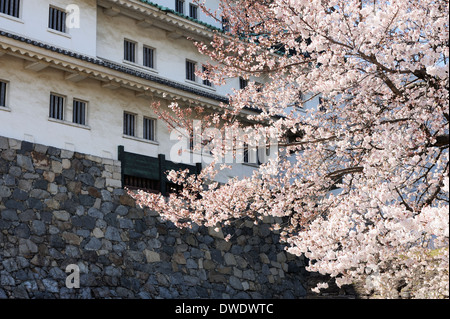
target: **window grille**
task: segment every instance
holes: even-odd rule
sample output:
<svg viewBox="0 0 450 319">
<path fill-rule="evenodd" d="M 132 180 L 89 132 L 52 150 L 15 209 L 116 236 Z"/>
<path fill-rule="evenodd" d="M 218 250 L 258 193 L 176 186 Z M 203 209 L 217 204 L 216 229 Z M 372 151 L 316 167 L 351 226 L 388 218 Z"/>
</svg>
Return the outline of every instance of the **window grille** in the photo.
<svg viewBox="0 0 450 319">
<path fill-rule="evenodd" d="M 240 89 L 245 89 L 243 88 L 247 87 L 248 83 L 248 80 L 246 80 L 240 77 L 239 80 L 239 85 Z"/>
<path fill-rule="evenodd" d="M 155 141 L 155 125 L 156 119 L 144 118 L 143 127 L 143 138 L 149 140 Z"/>
<path fill-rule="evenodd" d="M 184 0 L 175 0 L 175 11 L 181 14 L 184 14 Z"/>
<path fill-rule="evenodd" d="M 136 61 L 136 43 L 132 42 L 128 40 L 124 40 L 124 60 L 135 63 L 134 62 Z"/>
<path fill-rule="evenodd" d="M 228 19 L 224 17 L 222 17 L 222 30 L 225 32 L 229 32 L 230 30 L 230 25 Z"/>
<path fill-rule="evenodd" d="M 77 100 L 74 100 L 73 103 L 73 123 L 84 125 L 86 125 L 86 102 L 81 101 Z"/>
<path fill-rule="evenodd" d="M 246 143 L 244 143 L 243 150 L 243 162 L 245 163 L 249 163 L 249 145 Z"/>
<path fill-rule="evenodd" d="M 143 52 L 143 65 L 150 68 L 154 68 L 154 49 L 148 47 L 144 47 Z"/>
<path fill-rule="evenodd" d="M 131 136 L 135 136 L 135 115 L 130 113 L 124 112 L 123 127 L 123 134 Z"/>
<path fill-rule="evenodd" d="M 196 81 L 195 70 L 195 66 L 196 66 L 195 62 L 190 61 L 186 61 L 186 78 L 187 80 Z"/>
<path fill-rule="evenodd" d="M 19 18 L 20 10 L 20 0 L 0 0 L 0 13 L 1 13 L 12 16 L 18 18 Z"/>
<path fill-rule="evenodd" d="M 189 17 L 194 19 L 198 19 L 198 7 L 192 4 L 190 4 L 189 7 Z"/>
<path fill-rule="evenodd" d="M 49 28 L 60 32 L 66 33 L 66 12 L 62 10 L 52 7 L 50 7 L 49 12 Z"/>
<path fill-rule="evenodd" d="M 208 79 L 207 79 L 203 79 L 203 85 L 210 86 L 211 88 L 212 84 Z M 207 72 L 208 70 L 209 69 L 205 66 L 202 66 L 202 70 L 203 72 Z"/>
<path fill-rule="evenodd" d="M 128 175 L 124 175 L 123 181 L 124 180 L 123 186 L 128 188 L 131 189 L 139 189 L 144 190 L 151 193 L 159 193 L 160 191 L 160 181 L 156 180 L 149 179 L 141 177 L 132 176 Z"/>
<path fill-rule="evenodd" d="M 54 94 L 50 94 L 50 98 L 49 117 L 52 118 L 62 120 L 64 119 L 63 112 L 64 114 L 64 102 L 65 98 Z"/>
<path fill-rule="evenodd" d="M 0 81 L 0 106 L 6 107 L 6 97 L 7 83 L 2 81 Z"/>
</svg>

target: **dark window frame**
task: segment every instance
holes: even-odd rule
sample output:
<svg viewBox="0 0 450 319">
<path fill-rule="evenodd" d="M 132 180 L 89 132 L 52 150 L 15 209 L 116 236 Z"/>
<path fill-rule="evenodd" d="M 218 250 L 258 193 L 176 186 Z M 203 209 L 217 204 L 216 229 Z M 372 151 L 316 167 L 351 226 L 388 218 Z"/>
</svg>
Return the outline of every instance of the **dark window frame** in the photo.
<svg viewBox="0 0 450 319">
<path fill-rule="evenodd" d="M 0 13 L 17 18 L 20 18 L 21 0 L 0 0 Z"/>
<path fill-rule="evenodd" d="M 50 5 L 49 8 L 49 15 L 48 28 L 62 33 L 67 33 L 66 24 L 67 12 L 64 10 Z"/>
<path fill-rule="evenodd" d="M 125 111 L 123 114 L 123 134 L 129 136 L 135 137 L 136 135 L 136 121 L 137 115 L 133 113 L 127 112 Z"/>
<path fill-rule="evenodd" d="M 184 14 L 184 9 L 185 1 L 183 0 L 175 0 L 175 10 L 177 13 Z"/>
<path fill-rule="evenodd" d="M 195 5 L 191 3 L 189 5 L 189 17 L 193 19 L 198 19 L 198 6 Z"/>
<path fill-rule="evenodd" d="M 86 125 L 87 104 L 87 102 L 79 99 L 73 99 L 73 109 L 72 114 L 73 112 L 72 122 L 76 124 L 82 125 Z"/>
<path fill-rule="evenodd" d="M 143 65 L 146 67 L 154 69 L 155 67 L 155 49 L 151 47 L 147 46 L 144 45 L 143 50 Z"/>
<path fill-rule="evenodd" d="M 186 60 L 186 79 L 191 81 L 196 82 L 196 78 L 195 71 L 197 63 L 193 61 L 189 60 Z"/>
<path fill-rule="evenodd" d="M 245 89 L 248 85 L 249 81 L 241 77 L 239 77 L 239 88 L 241 89 Z"/>
<path fill-rule="evenodd" d="M 147 140 L 154 141 L 156 141 L 156 119 L 148 117 L 144 117 L 143 120 L 143 138 Z"/>
<path fill-rule="evenodd" d="M 203 85 L 210 87 L 212 87 L 212 82 L 208 79 L 203 79 L 203 82 L 202 80 Z M 202 65 L 202 72 L 206 72 L 208 71 L 208 67 L 204 65 Z"/>
<path fill-rule="evenodd" d="M 66 99 L 66 97 L 62 95 L 55 93 L 50 93 L 49 112 L 49 118 L 64 121 L 64 114 Z"/>
<path fill-rule="evenodd" d="M 134 41 L 128 39 L 124 39 L 124 60 L 132 63 L 136 63 L 136 52 L 137 43 Z"/>
<path fill-rule="evenodd" d="M 7 107 L 7 103 L 8 87 L 9 83 L 5 81 L 1 80 L 0 81 L 0 107 Z"/>
</svg>

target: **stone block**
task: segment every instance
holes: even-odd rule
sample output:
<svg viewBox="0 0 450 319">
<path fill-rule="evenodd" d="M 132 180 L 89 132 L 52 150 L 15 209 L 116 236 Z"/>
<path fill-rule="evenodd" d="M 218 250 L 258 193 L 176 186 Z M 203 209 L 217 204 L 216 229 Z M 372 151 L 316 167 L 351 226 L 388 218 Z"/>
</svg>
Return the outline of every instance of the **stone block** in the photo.
<svg viewBox="0 0 450 319">
<path fill-rule="evenodd" d="M 106 178 L 106 186 L 118 188 L 121 188 L 122 187 L 122 183 L 121 180 L 114 179 L 110 178 Z"/>
<path fill-rule="evenodd" d="M 151 263 L 160 262 L 161 260 L 160 254 L 154 251 L 149 250 L 145 249 L 144 251 L 144 255 L 146 259 L 147 263 Z"/>
<path fill-rule="evenodd" d="M 60 153 L 60 157 L 63 159 L 69 159 L 73 157 L 74 153 L 74 151 L 67 150 L 63 150 L 63 148 Z"/>
<path fill-rule="evenodd" d="M 221 228 L 217 227 L 208 227 L 208 234 L 213 237 L 220 239 L 224 239 L 224 235 Z"/>
<path fill-rule="evenodd" d="M 8 139 L 9 143 L 9 148 L 13 150 L 20 150 L 21 148 L 21 144 L 22 142 L 18 140 L 11 138 Z"/>
<path fill-rule="evenodd" d="M 57 220 L 65 221 L 68 221 L 70 218 L 70 214 L 66 211 L 55 211 L 54 210 L 53 215 Z"/>
<path fill-rule="evenodd" d="M 73 233 L 65 232 L 62 234 L 62 238 L 69 244 L 74 245 L 80 245 L 82 238 L 81 238 L 77 235 Z"/>
<path fill-rule="evenodd" d="M 234 255 L 230 253 L 225 253 L 224 257 L 225 263 L 226 265 L 231 266 L 237 265 L 236 259 Z"/>
<path fill-rule="evenodd" d="M 34 167 L 32 161 L 33 160 L 29 157 L 24 155 L 18 154 L 17 157 L 17 165 L 21 167 L 21 168 L 31 172 L 34 172 Z"/>
<path fill-rule="evenodd" d="M 61 174 L 62 172 L 63 166 L 62 168 L 62 163 L 58 161 L 52 160 L 51 163 L 51 168 L 52 172 L 54 172 L 56 174 Z"/>
<path fill-rule="evenodd" d="M 5 137 L 0 136 L 0 149 L 1 149 L 5 150 L 9 148 L 9 143 L 7 138 Z"/>
<path fill-rule="evenodd" d="M 85 250 L 95 251 L 100 249 L 102 245 L 102 243 L 98 238 L 92 237 L 89 241 L 84 247 Z"/>
</svg>

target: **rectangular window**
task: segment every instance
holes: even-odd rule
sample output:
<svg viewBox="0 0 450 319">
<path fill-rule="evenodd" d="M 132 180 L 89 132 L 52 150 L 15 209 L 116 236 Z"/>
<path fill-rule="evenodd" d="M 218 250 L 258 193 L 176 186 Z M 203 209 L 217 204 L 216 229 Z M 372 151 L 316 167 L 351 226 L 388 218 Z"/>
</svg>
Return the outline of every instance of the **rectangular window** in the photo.
<svg viewBox="0 0 450 319">
<path fill-rule="evenodd" d="M 74 99 L 73 104 L 73 123 L 84 125 L 86 125 L 86 102 L 81 101 L 77 100 Z"/>
<path fill-rule="evenodd" d="M 53 94 L 50 94 L 50 96 L 49 117 L 54 119 L 63 120 L 64 118 L 64 108 L 65 98 L 62 96 L 57 95 Z"/>
<path fill-rule="evenodd" d="M 194 5 L 192 4 L 193 3 L 189 4 L 189 17 L 193 18 L 194 19 L 198 19 L 198 7 Z"/>
<path fill-rule="evenodd" d="M 243 88 L 247 87 L 248 83 L 248 80 L 246 80 L 240 77 L 239 80 L 239 88 L 241 89 L 245 89 Z"/>
<path fill-rule="evenodd" d="M 208 79 L 207 79 L 203 79 L 203 85 L 210 86 L 211 88 L 212 84 Z M 202 72 L 207 72 L 208 70 L 207 66 L 203 65 L 202 68 Z"/>
<path fill-rule="evenodd" d="M 154 49 L 147 47 L 144 46 L 143 53 L 143 65 L 150 68 L 154 68 Z"/>
<path fill-rule="evenodd" d="M 243 162 L 245 163 L 249 163 L 249 145 L 246 143 L 244 143 L 243 156 Z"/>
<path fill-rule="evenodd" d="M 130 136 L 135 136 L 135 121 L 136 115 L 130 113 L 124 112 L 123 127 L 123 134 Z"/>
<path fill-rule="evenodd" d="M 12 16 L 18 18 L 19 18 L 20 10 L 20 0 L 0 0 L 0 13 L 1 13 Z"/>
<path fill-rule="evenodd" d="M 154 141 L 156 140 L 155 135 L 156 121 L 155 119 L 147 118 L 144 117 L 143 128 L 143 138 L 149 140 Z"/>
<path fill-rule="evenodd" d="M 7 83 L 2 81 L 0 81 L 0 107 L 6 107 L 6 97 Z"/>
<path fill-rule="evenodd" d="M 224 17 L 222 17 L 222 29 L 224 32 L 228 32 L 230 31 L 230 27 L 228 19 Z"/>
<path fill-rule="evenodd" d="M 61 32 L 66 33 L 66 12 L 62 10 L 53 7 L 49 7 L 49 23 L 48 27 L 51 29 Z"/>
<path fill-rule="evenodd" d="M 191 61 L 186 60 L 186 78 L 187 80 L 196 81 L 195 71 L 196 63 Z"/>
<path fill-rule="evenodd" d="M 184 0 L 175 0 L 175 11 L 181 14 L 184 14 Z"/>
<path fill-rule="evenodd" d="M 128 40 L 124 40 L 124 60 L 135 63 L 134 62 L 136 61 L 136 43 Z"/>
</svg>

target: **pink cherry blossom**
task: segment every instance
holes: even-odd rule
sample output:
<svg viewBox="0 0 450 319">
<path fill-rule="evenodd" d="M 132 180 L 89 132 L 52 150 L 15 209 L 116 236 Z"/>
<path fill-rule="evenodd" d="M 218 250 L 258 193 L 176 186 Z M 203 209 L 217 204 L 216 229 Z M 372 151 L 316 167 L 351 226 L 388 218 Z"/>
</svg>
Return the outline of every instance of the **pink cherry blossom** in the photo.
<svg viewBox="0 0 450 319">
<path fill-rule="evenodd" d="M 188 227 L 194 223 L 216 228 L 244 217 L 258 221 L 272 217 L 274 231 L 278 232 L 289 253 L 309 258 L 308 270 L 331 275 L 339 286 L 357 283 L 385 299 L 407 295 L 412 298 L 449 298 L 449 46 L 448 1 L 364 0 L 221 0 L 220 13 L 229 21 L 230 32 L 218 33 L 210 43 L 197 43 L 199 51 L 212 58 L 207 78 L 218 85 L 238 76 L 249 79 L 250 85 L 230 96 L 230 102 L 211 114 L 198 107 L 186 108 L 173 104 L 170 112 L 161 110 L 161 117 L 174 127 L 193 128 L 186 119 L 202 119 L 202 125 L 225 129 L 245 126 L 258 130 L 262 123 L 278 133 L 280 150 L 278 157 L 260 166 L 252 176 L 241 179 L 233 178 L 223 185 L 210 183 L 218 173 L 229 168 L 219 160 L 229 149 L 219 142 L 213 151 L 214 159 L 198 176 L 190 176 L 184 172 L 170 172 L 169 179 L 184 186 L 183 192 L 165 198 L 160 195 L 141 192 L 133 195 L 140 204 L 151 208 L 180 227 Z M 242 111 L 248 107 L 259 109 L 259 113 L 246 117 Z M 281 137 L 295 134 L 297 139 L 287 141 Z M 257 88 L 251 83 L 256 80 L 263 85 Z M 315 291 L 328 286 L 320 283 Z"/>
</svg>

